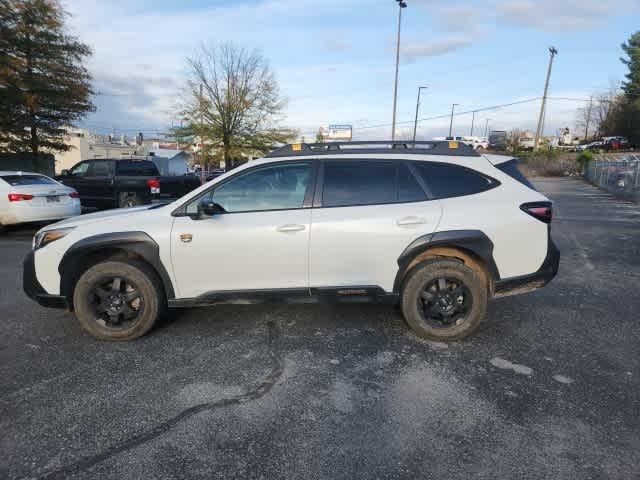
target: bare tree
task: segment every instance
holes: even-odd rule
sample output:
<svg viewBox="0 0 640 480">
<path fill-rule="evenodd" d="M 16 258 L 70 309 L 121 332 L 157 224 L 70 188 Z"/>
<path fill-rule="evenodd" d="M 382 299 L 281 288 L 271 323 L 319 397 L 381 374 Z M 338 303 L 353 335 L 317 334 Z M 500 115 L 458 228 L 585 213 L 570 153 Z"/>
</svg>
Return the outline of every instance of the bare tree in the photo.
<svg viewBox="0 0 640 480">
<path fill-rule="evenodd" d="M 575 126 L 577 132 L 584 132 L 584 139 L 586 142 L 591 132 L 592 136 L 598 129 L 598 125 L 599 125 L 594 106 L 594 99 L 592 94 L 588 104 L 584 107 L 577 109 Z"/>
<path fill-rule="evenodd" d="M 189 95 L 182 113 L 188 119 L 188 126 L 183 128 L 182 134 L 199 137 L 213 156 L 223 158 L 227 169 L 233 168 L 235 161 L 247 156 L 266 153 L 277 145 L 288 142 L 295 136 L 295 132 L 278 126 L 285 103 L 281 96 L 273 73 L 264 57 L 256 51 L 250 51 L 230 43 L 206 47 L 202 46 L 195 56 L 187 60 L 190 73 L 187 85 Z"/>
</svg>

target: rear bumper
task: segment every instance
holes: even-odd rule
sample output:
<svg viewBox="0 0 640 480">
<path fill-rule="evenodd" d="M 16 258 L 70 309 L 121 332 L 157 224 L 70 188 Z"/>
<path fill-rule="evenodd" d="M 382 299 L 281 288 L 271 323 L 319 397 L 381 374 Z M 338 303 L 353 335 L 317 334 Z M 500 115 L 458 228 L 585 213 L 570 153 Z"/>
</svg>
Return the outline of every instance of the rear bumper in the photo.
<svg viewBox="0 0 640 480">
<path fill-rule="evenodd" d="M 494 298 L 528 292 L 543 287 L 551 281 L 556 275 L 559 268 L 560 256 L 560 252 L 554 243 L 549 232 L 547 254 L 543 263 L 539 270 L 532 274 L 509 278 L 497 281 L 495 284 Z"/>
<path fill-rule="evenodd" d="M 80 215 L 81 211 L 80 201 L 75 199 L 60 205 L 47 206 L 11 205 L 2 217 L 2 224 L 9 225 L 24 223 L 52 221 L 59 220 Z M 25 202 L 15 202 L 18 203 L 27 203 Z"/>
<path fill-rule="evenodd" d="M 67 302 L 65 297 L 57 295 L 51 295 L 47 293 L 37 279 L 35 271 L 34 253 L 32 250 L 23 261 L 23 289 L 27 296 L 41 305 L 45 307 L 58 308 L 68 308 Z"/>
</svg>

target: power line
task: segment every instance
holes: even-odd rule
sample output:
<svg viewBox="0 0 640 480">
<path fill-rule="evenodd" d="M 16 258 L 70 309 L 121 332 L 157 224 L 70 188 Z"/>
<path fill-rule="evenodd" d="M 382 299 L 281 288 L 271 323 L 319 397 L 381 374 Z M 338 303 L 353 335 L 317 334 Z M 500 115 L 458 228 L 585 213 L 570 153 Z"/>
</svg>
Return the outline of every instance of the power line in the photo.
<svg viewBox="0 0 640 480">
<path fill-rule="evenodd" d="M 538 100 L 542 97 L 533 98 L 511 102 L 503 104 L 488 106 L 460 112 L 454 113 L 454 116 L 459 116 L 476 112 L 489 111 L 507 107 L 522 104 L 533 102 Z M 450 112 L 448 113 L 419 119 L 418 122 L 440 119 L 445 118 L 450 118 L 451 114 Z M 369 126 L 353 127 L 358 130 L 365 129 L 388 127 L 390 123 L 384 123 L 386 124 L 368 125 Z M 406 120 L 408 121 L 397 122 L 398 125 L 414 123 L 414 120 Z"/>
</svg>

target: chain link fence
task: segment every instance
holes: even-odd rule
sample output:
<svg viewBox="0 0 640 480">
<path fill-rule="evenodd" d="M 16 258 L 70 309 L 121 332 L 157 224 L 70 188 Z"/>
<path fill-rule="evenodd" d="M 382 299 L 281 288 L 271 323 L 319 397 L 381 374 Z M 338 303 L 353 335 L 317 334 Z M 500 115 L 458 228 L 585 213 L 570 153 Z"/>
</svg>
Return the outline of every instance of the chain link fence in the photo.
<svg viewBox="0 0 640 480">
<path fill-rule="evenodd" d="M 625 198 L 633 201 L 640 202 L 640 154 L 635 153 L 616 158 L 605 155 L 600 155 L 590 162 L 585 172 L 585 176 L 591 183 L 604 189 L 622 198 Z"/>
</svg>

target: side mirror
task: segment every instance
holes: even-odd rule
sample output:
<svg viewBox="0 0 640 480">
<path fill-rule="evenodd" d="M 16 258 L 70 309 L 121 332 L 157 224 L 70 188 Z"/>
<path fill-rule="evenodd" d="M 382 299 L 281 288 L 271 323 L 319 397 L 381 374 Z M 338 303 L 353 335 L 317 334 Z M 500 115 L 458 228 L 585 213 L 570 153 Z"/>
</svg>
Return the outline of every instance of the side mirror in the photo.
<svg viewBox="0 0 640 480">
<path fill-rule="evenodd" d="M 70 173 L 68 169 L 64 169 L 61 171 L 61 175 L 64 176 L 69 176 Z"/>
<path fill-rule="evenodd" d="M 221 205 L 211 200 L 202 200 L 198 205 L 198 216 L 202 218 L 203 217 L 209 217 L 223 213 L 227 212 Z"/>
</svg>

